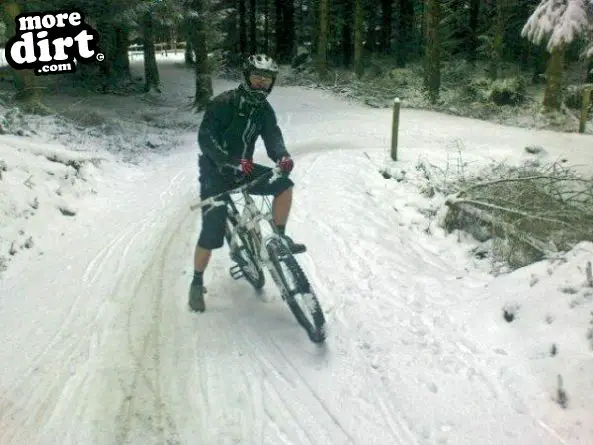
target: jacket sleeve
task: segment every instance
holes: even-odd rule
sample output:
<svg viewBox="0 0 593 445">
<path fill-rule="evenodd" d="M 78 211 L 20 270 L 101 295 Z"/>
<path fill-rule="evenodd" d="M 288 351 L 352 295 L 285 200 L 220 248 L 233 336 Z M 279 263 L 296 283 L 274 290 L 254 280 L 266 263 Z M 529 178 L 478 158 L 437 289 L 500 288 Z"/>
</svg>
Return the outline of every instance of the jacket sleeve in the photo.
<svg viewBox="0 0 593 445">
<path fill-rule="evenodd" d="M 289 154 L 285 146 L 285 145 L 282 133 L 278 125 L 275 113 L 271 106 L 269 104 L 264 110 L 262 131 L 261 135 L 268 155 L 272 161 L 276 162 L 284 156 Z"/>
<path fill-rule="evenodd" d="M 226 100 L 221 100 L 216 98 L 208 103 L 201 123 L 198 132 L 198 142 L 201 150 L 204 155 L 215 163 L 218 169 L 229 163 L 229 154 L 223 142 L 223 134 L 225 130 L 225 116 L 227 112 L 228 105 Z"/>
</svg>

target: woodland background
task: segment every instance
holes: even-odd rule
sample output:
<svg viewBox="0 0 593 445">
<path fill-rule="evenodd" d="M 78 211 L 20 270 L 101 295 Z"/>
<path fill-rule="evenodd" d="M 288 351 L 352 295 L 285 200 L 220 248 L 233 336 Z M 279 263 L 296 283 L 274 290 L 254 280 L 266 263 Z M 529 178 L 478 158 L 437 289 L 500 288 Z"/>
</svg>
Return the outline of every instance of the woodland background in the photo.
<svg viewBox="0 0 593 445">
<path fill-rule="evenodd" d="M 196 75 L 195 109 L 200 111 L 212 94 L 212 75 L 240 79 L 240 64 L 246 54 L 265 51 L 277 58 L 282 67 L 279 83 L 325 88 L 375 107 L 390 106 L 395 96 L 403 99 L 404 106 L 432 109 L 520 126 L 545 127 L 563 131 L 577 131 L 584 89 L 593 83 L 592 4 L 589 0 L 394 0 L 150 0 L 110 0 L 99 2 L 84 0 L 2 1 L 3 23 L 0 46 L 14 33 L 14 19 L 19 13 L 74 8 L 81 10 L 101 35 L 100 48 L 107 58 L 100 65 L 79 65 L 76 73 L 40 78 L 29 72 L 4 68 L 2 88 L 4 101 L 19 101 L 27 111 L 38 113 L 51 112 L 43 102 L 43 94 L 72 94 L 68 87 L 82 88 L 101 93 L 133 94 L 149 91 L 160 92 L 158 68 L 154 55 L 159 51 L 185 51 L 186 64 L 192 67 Z M 144 78 L 133 78 L 130 72 L 130 56 L 135 50 L 144 52 L 145 69 Z"/>
</svg>

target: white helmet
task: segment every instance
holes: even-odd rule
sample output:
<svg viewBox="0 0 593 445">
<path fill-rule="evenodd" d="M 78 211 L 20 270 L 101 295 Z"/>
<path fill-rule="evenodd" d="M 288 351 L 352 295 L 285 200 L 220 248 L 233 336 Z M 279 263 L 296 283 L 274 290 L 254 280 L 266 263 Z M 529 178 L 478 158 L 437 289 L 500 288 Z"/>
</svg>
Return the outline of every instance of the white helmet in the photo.
<svg viewBox="0 0 593 445">
<path fill-rule="evenodd" d="M 248 57 L 243 66 L 244 83 L 243 86 L 245 91 L 250 97 L 252 99 L 259 102 L 265 100 L 270 93 L 275 83 L 278 72 L 278 65 L 272 58 L 265 54 L 255 54 Z M 251 74 L 260 74 L 272 77 L 272 82 L 267 90 L 256 89 L 252 88 L 249 79 Z"/>
</svg>

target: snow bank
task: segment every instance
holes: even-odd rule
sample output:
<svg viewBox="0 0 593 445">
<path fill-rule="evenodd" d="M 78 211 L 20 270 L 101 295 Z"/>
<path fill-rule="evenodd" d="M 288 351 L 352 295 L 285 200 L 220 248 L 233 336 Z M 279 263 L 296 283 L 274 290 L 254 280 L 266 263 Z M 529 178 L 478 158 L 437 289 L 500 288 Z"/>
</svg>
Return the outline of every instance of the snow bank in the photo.
<svg viewBox="0 0 593 445">
<path fill-rule="evenodd" d="M 468 318 L 468 309 L 452 308 L 459 319 L 463 319 L 472 337 L 482 339 L 483 345 L 488 347 L 492 354 L 491 360 L 501 368 L 500 377 L 506 380 L 517 394 L 531 395 L 522 405 L 522 409 L 565 440 L 558 443 L 590 443 L 593 432 L 591 413 L 593 409 L 593 294 L 593 284 L 587 276 L 587 269 L 593 260 L 593 243 L 583 242 L 567 253 L 555 259 L 539 262 L 492 281 L 484 291 L 483 298 L 476 299 L 471 305 L 472 318 Z M 529 388 L 517 386 L 519 380 L 532 383 Z"/>
<path fill-rule="evenodd" d="M 418 443 L 468 443 L 480 436 L 483 443 L 534 443 L 539 430 L 545 443 L 579 445 L 591 442 L 593 425 L 590 414 L 593 409 L 593 370 L 592 327 L 593 291 L 586 274 L 587 261 L 593 261 L 593 243 L 580 243 L 568 253 L 498 277 L 486 274 L 491 268 L 491 259 L 474 251 L 480 243 L 462 232 L 447 234 L 438 224 L 444 208 L 438 182 L 427 180 L 423 162 L 392 164 L 389 179 L 383 179 L 379 172 L 381 151 L 360 149 L 307 154 L 298 158 L 296 199 L 299 203 L 291 217 L 290 231 L 298 240 L 313 246 L 310 261 L 303 260 L 306 271 L 319 289 L 337 339 L 341 342 L 358 341 L 372 371 L 380 376 L 390 404 L 405 413 L 403 417 L 412 430 L 425 440 Z M 341 324 L 352 328 L 352 332 L 338 332 Z M 558 391 L 558 375 L 562 375 L 562 388 Z"/>
<path fill-rule="evenodd" d="M 43 254 L 44 243 L 41 236 L 50 226 L 60 226 L 65 224 L 65 219 L 75 219 L 82 200 L 87 196 L 97 194 L 97 179 L 101 174 L 104 161 L 113 162 L 113 158 L 107 153 L 98 156 L 93 153 L 73 152 L 62 145 L 49 143 L 40 137 L 25 137 L 3 134 L 0 138 L 0 270 L 5 270 L 12 257 L 19 254 L 25 249 L 30 249 L 37 254 Z"/>
<path fill-rule="evenodd" d="M 443 172 L 421 159 L 414 163 L 385 161 L 382 165 L 371 159 L 387 178 L 384 185 L 371 191 L 374 196 L 380 189 L 383 199 L 391 199 L 391 203 L 402 219 L 401 227 L 416 228 L 418 239 L 429 237 L 434 240 L 434 249 L 441 258 L 464 268 L 470 276 L 478 271 L 489 272 L 496 270 L 503 273 L 492 279 L 484 288 L 476 290 L 471 298 L 446 308 L 446 313 L 459 323 L 465 333 L 479 344 L 484 353 L 483 359 L 490 364 L 495 375 L 513 395 L 513 407 L 558 438 L 558 443 L 582 444 L 590 442 L 593 435 L 593 425 L 590 414 L 593 409 L 593 282 L 591 267 L 593 260 L 593 242 L 581 242 L 569 251 L 509 273 L 503 265 L 495 263 L 483 249 L 485 245 L 463 232 L 456 231 L 448 236 L 440 227 L 446 210 L 443 204 L 448 180 L 453 181 L 461 175 L 457 164 L 448 169 L 448 177 L 443 177 Z M 471 168 L 464 174 L 475 173 Z"/>
</svg>

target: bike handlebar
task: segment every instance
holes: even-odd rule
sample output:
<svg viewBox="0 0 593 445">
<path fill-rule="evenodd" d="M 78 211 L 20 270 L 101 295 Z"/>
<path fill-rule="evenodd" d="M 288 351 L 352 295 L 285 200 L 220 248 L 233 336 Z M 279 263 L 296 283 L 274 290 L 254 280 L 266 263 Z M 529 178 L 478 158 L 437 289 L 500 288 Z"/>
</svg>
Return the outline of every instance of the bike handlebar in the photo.
<svg viewBox="0 0 593 445">
<path fill-rule="evenodd" d="M 190 206 L 190 210 L 194 211 L 195 210 L 204 206 L 211 205 L 215 206 L 224 204 L 215 202 L 220 198 L 225 195 L 229 195 L 236 192 L 243 191 L 249 188 L 258 183 L 264 179 L 271 177 L 270 180 L 274 180 L 278 176 L 281 174 L 281 170 L 277 165 L 268 171 L 259 176 L 253 180 L 239 186 L 213 196 L 199 202 Z M 236 170 L 241 171 L 240 167 L 236 166 L 226 166 Z"/>
</svg>

